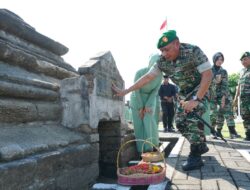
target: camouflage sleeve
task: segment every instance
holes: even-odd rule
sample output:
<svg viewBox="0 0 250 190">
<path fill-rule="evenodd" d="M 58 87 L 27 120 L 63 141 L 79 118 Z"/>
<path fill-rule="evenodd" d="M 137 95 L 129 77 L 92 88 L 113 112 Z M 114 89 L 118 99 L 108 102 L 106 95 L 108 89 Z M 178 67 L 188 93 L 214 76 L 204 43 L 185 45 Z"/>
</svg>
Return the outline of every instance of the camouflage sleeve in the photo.
<svg viewBox="0 0 250 190">
<path fill-rule="evenodd" d="M 199 47 L 195 46 L 193 50 L 194 59 L 194 63 L 197 68 L 197 69 L 199 72 L 200 73 L 201 73 L 207 70 L 211 69 L 212 66 L 211 65 L 207 57 Z"/>
<path fill-rule="evenodd" d="M 229 94 L 228 79 L 228 75 L 226 70 L 224 70 L 221 77 L 222 77 L 221 82 L 221 90 L 222 96 L 228 97 L 230 94 Z"/>
</svg>

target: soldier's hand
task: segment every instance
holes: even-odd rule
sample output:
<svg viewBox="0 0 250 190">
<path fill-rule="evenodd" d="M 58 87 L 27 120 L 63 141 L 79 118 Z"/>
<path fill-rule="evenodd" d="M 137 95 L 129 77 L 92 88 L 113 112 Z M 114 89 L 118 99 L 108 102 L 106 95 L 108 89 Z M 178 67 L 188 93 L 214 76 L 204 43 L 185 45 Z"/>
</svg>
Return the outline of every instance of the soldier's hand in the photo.
<svg viewBox="0 0 250 190">
<path fill-rule="evenodd" d="M 121 88 L 120 90 L 117 86 L 116 87 L 114 83 L 112 83 L 112 89 L 115 93 L 114 96 L 124 96 L 128 93 L 126 89 L 122 90 Z"/>
<path fill-rule="evenodd" d="M 186 112 L 188 113 L 193 111 L 193 109 L 194 109 L 198 106 L 199 102 L 194 100 L 188 100 L 190 101 L 186 101 L 181 104 L 183 108 L 185 111 Z"/>
</svg>

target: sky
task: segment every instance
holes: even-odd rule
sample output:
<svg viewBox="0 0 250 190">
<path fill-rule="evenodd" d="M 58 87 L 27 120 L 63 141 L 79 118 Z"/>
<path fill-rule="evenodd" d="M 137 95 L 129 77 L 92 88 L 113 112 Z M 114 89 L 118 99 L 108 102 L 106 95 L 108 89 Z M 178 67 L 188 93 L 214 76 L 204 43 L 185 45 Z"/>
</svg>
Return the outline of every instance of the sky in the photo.
<svg viewBox="0 0 250 190">
<path fill-rule="evenodd" d="M 168 28 L 176 30 L 180 41 L 196 45 L 200 47 L 208 57 L 211 62 L 213 54 L 219 51 L 224 54 L 225 60 L 223 67 L 227 70 L 229 74 L 239 72 L 242 67 L 239 58 L 244 51 L 250 51 L 250 33 L 249 20 L 250 0 L 244 0 L 169 0 L 82 0 L 1 0 L 1 6 L 17 14 L 39 32 L 63 44 L 69 48 L 69 52 L 63 56 L 65 61 L 77 69 L 93 56 L 99 52 L 104 51 L 110 51 L 114 58 L 119 71 L 125 82 L 125 87 L 129 87 L 133 83 L 135 72 L 140 69 L 148 65 L 148 59 L 151 54 L 158 52 L 156 45 L 161 33 L 160 26 L 167 16 Z"/>
</svg>

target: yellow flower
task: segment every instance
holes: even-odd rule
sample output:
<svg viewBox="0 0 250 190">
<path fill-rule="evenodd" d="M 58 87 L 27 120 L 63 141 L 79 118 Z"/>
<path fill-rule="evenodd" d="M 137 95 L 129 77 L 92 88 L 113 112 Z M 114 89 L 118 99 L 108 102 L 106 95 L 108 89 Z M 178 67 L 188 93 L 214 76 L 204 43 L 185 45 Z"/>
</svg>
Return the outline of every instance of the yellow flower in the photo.
<svg viewBox="0 0 250 190">
<path fill-rule="evenodd" d="M 154 173 L 158 173 L 160 171 L 160 167 L 155 165 L 152 167 L 152 169 Z"/>
</svg>

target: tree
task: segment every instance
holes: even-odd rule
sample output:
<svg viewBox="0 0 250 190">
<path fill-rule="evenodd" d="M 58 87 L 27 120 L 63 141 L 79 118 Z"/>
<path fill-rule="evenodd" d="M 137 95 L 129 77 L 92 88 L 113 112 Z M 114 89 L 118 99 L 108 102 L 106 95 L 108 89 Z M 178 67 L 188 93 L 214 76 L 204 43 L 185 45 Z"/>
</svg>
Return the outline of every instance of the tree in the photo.
<svg viewBox="0 0 250 190">
<path fill-rule="evenodd" d="M 239 73 L 232 73 L 234 74 L 230 74 L 229 77 L 228 81 L 229 83 L 228 85 L 231 96 L 234 97 L 236 92 L 236 87 L 237 87 L 240 75 Z"/>
</svg>

